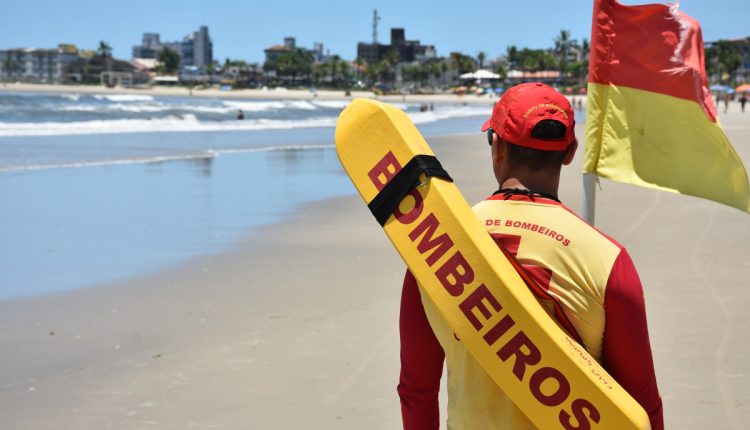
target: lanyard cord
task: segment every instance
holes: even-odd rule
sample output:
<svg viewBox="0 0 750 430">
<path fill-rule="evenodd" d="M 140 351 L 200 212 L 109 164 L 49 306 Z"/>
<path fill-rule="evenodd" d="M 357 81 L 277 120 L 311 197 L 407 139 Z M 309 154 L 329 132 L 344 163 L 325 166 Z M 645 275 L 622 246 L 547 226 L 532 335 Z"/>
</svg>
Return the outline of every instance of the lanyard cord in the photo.
<svg viewBox="0 0 750 430">
<path fill-rule="evenodd" d="M 497 190 L 492 195 L 504 194 L 505 200 L 509 199 L 513 195 L 524 195 L 529 197 L 533 202 L 535 197 L 540 197 L 552 200 L 561 203 L 559 199 L 555 196 L 549 194 L 536 192 L 527 189 L 511 188 L 505 188 Z"/>
</svg>

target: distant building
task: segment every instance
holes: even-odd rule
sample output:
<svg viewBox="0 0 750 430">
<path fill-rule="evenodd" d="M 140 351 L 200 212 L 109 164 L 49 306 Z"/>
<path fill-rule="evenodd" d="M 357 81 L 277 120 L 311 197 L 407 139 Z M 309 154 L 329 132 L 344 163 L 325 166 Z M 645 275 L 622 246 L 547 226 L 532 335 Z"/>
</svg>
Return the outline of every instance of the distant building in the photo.
<svg viewBox="0 0 750 430">
<path fill-rule="evenodd" d="M 587 60 L 588 52 L 583 49 L 580 45 L 575 44 L 570 46 L 567 52 L 566 59 L 567 62 L 572 63 Z"/>
<path fill-rule="evenodd" d="M 153 78 L 157 76 L 157 72 L 159 64 L 156 59 L 144 58 L 133 58 L 130 62 L 140 73 L 149 77 L 149 78 Z"/>
<path fill-rule="evenodd" d="M 359 42 L 357 49 L 357 57 L 367 63 L 374 63 L 382 60 L 391 49 L 391 45 L 382 44 L 378 43 L 369 43 Z"/>
<path fill-rule="evenodd" d="M 210 82 L 211 77 L 204 69 L 194 66 L 182 66 L 178 72 L 178 78 L 179 82 L 198 83 L 206 82 Z"/>
<path fill-rule="evenodd" d="M 213 55 L 212 42 L 209 35 L 207 26 L 201 26 L 198 31 L 194 32 L 191 36 L 187 36 L 183 42 L 182 41 L 183 51 L 184 65 L 189 65 L 201 68 L 205 68 L 213 62 Z M 192 54 L 193 55 L 184 55 L 187 53 Z"/>
<path fill-rule="evenodd" d="M 90 58 L 78 58 L 73 62 L 65 66 L 63 74 L 64 81 L 68 82 L 83 83 L 100 83 L 107 86 L 130 86 L 148 81 L 148 77 L 137 69 L 136 66 L 126 61 L 119 60 L 107 56 L 95 55 Z"/>
<path fill-rule="evenodd" d="M 178 53 L 181 58 L 181 66 L 192 66 L 204 69 L 213 62 L 213 47 L 207 26 L 201 26 L 198 31 L 184 37 L 182 41 L 172 42 L 161 42 L 159 33 L 143 33 L 142 44 L 133 47 L 132 55 L 134 59 L 157 59 L 159 54 L 163 49 L 168 48 Z"/>
<path fill-rule="evenodd" d="M 314 62 L 319 63 L 323 62 L 327 59 L 328 55 L 324 54 L 324 48 L 323 44 L 319 42 L 315 42 L 313 45 L 313 49 L 310 51 L 313 56 L 314 60 Z"/>
<path fill-rule="evenodd" d="M 263 69 L 260 65 L 254 64 L 234 64 L 236 65 L 227 66 L 222 70 L 221 83 L 231 85 L 236 88 L 255 88 L 263 81 L 264 75 Z"/>
<path fill-rule="evenodd" d="M 398 54 L 398 61 L 410 63 L 415 61 L 424 62 L 436 58 L 436 51 L 434 45 L 422 45 L 420 41 L 416 40 L 406 40 L 405 35 L 405 30 L 402 28 L 391 28 L 391 44 L 369 43 L 359 42 L 357 48 L 357 56 L 361 59 L 369 63 L 381 61 L 389 52 L 394 51 Z"/>
<path fill-rule="evenodd" d="M 143 33 L 142 44 L 134 47 L 132 57 L 138 59 L 156 59 L 160 50 L 164 48 L 160 41 L 160 35 L 157 33 Z"/>
<path fill-rule="evenodd" d="M 297 48 L 296 43 L 296 39 L 293 37 L 284 37 L 284 45 L 274 45 L 264 50 L 265 56 L 265 61 L 268 63 L 272 63 L 276 61 L 279 56 L 287 52 L 290 52 Z M 315 42 L 313 45 L 313 49 L 306 49 L 312 56 L 314 62 L 318 63 L 326 61 L 331 56 L 324 52 L 324 48 L 323 44 L 319 42 Z"/>
<path fill-rule="evenodd" d="M 265 49 L 264 51 L 265 55 L 265 61 L 268 63 L 273 63 L 283 54 L 291 51 L 295 49 L 296 45 L 295 38 L 291 37 L 285 37 L 283 46 L 278 44 Z"/>
<path fill-rule="evenodd" d="M 48 83 L 59 82 L 63 81 L 63 72 L 66 65 L 78 60 L 78 50 L 75 45 L 67 44 L 61 44 L 55 49 L 20 48 L 16 49 L 0 50 L 0 80 L 9 81 L 19 81 Z"/>
</svg>

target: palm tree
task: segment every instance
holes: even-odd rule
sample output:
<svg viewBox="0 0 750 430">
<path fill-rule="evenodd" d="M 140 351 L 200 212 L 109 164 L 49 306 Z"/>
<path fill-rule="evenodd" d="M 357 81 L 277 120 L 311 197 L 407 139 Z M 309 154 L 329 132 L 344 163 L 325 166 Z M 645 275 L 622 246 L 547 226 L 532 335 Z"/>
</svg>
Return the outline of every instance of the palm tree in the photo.
<svg viewBox="0 0 750 430">
<path fill-rule="evenodd" d="M 461 74 L 469 72 L 474 72 L 476 68 L 476 64 L 473 59 L 469 56 L 458 52 L 452 52 L 450 55 L 450 60 L 452 67 L 456 70 L 458 74 Z"/>
<path fill-rule="evenodd" d="M 573 72 L 581 86 L 585 86 L 587 80 L 589 64 L 589 58 L 590 44 L 587 38 L 583 38 L 582 42 L 580 47 L 581 51 L 580 69 L 578 71 L 574 70 Z"/>
<path fill-rule="evenodd" d="M 445 76 L 450 67 L 448 61 L 443 60 L 440 64 L 440 78 L 443 84 L 445 84 Z"/>
<path fill-rule="evenodd" d="M 518 67 L 519 58 L 518 57 L 518 49 L 515 45 L 511 45 L 507 47 L 506 52 L 506 57 L 511 69 Z"/>
<path fill-rule="evenodd" d="M 318 64 L 313 65 L 312 72 L 312 80 L 315 85 L 319 85 L 323 82 L 325 77 L 329 76 L 329 70 L 330 68 L 328 62 L 316 63 Z"/>
<path fill-rule="evenodd" d="M 111 57 L 112 55 L 112 48 L 107 42 L 103 40 L 99 42 L 99 45 L 96 51 L 97 54 L 104 57 Z"/>
<path fill-rule="evenodd" d="M 157 56 L 157 59 L 159 63 L 160 69 L 163 69 L 163 72 L 167 74 L 174 74 L 178 70 L 180 65 L 181 59 L 180 54 L 168 47 L 166 47 L 161 50 Z"/>
<path fill-rule="evenodd" d="M 725 81 L 724 77 L 728 75 L 730 81 L 734 81 L 737 70 L 743 62 L 737 45 L 727 40 L 719 40 L 717 44 L 718 52 L 718 62 L 723 72 L 720 76 L 720 80 Z"/>
<path fill-rule="evenodd" d="M 574 43 L 570 38 L 570 32 L 567 30 L 560 30 L 560 34 L 555 39 L 555 51 L 558 55 L 558 60 L 560 68 L 560 76 L 563 80 L 567 67 L 569 50 L 573 47 Z"/>
<path fill-rule="evenodd" d="M 383 77 L 387 82 L 395 83 L 396 71 L 396 67 L 398 63 L 399 57 L 399 52 L 395 49 L 390 49 L 381 62 L 381 64 L 383 67 L 382 71 L 384 75 Z"/>
<path fill-rule="evenodd" d="M 581 46 L 582 50 L 582 55 L 585 60 L 588 60 L 589 56 L 590 46 L 588 39 L 584 38 L 583 37 Z"/>
<path fill-rule="evenodd" d="M 505 65 L 506 64 L 504 64 L 500 62 L 496 62 L 495 66 L 493 71 L 501 76 L 502 79 L 505 79 L 508 71 Z"/>
<path fill-rule="evenodd" d="M 108 73 L 112 71 L 112 48 L 107 42 L 102 40 L 99 43 L 97 50 L 96 49 L 97 54 L 105 58 Z"/>
<path fill-rule="evenodd" d="M 355 64 L 356 68 L 356 78 L 357 80 L 361 80 L 361 71 L 364 64 L 364 60 L 362 58 L 358 57 L 352 62 Z"/>
<path fill-rule="evenodd" d="M 486 53 L 482 51 L 480 51 L 477 55 L 477 59 L 479 63 L 479 68 L 482 69 L 486 58 Z"/>
<path fill-rule="evenodd" d="M 294 50 L 286 52 L 278 57 L 276 64 L 276 69 L 280 75 L 290 76 L 292 86 L 296 85 L 296 80 L 299 75 L 305 77 L 309 75 L 312 69 L 313 58 L 311 53 L 301 48 L 295 48 Z"/>
<path fill-rule="evenodd" d="M 436 77 L 440 75 L 441 71 L 441 64 L 435 61 L 431 61 L 425 64 L 425 70 L 427 75 L 428 85 L 434 89 L 436 86 Z"/>
<path fill-rule="evenodd" d="M 339 55 L 334 55 L 329 59 L 331 82 L 334 87 L 337 87 L 337 82 L 339 79 L 340 72 L 342 67 L 342 61 Z"/>
<path fill-rule="evenodd" d="M 741 57 L 737 51 L 737 47 L 732 43 L 726 40 L 719 40 L 714 46 L 706 50 L 705 56 L 707 65 L 708 72 L 717 82 L 725 82 L 732 81 L 737 68 L 741 65 Z"/>
<path fill-rule="evenodd" d="M 382 67 L 380 62 L 372 62 L 367 64 L 366 75 L 369 82 L 373 84 L 380 79 L 381 71 L 381 67 Z"/>
</svg>

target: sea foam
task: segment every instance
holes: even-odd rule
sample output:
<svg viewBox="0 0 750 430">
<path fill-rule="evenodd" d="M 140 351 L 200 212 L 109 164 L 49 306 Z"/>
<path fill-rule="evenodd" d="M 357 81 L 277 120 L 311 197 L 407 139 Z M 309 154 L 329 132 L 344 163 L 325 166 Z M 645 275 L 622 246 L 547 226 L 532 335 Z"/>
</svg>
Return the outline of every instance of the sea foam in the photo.
<svg viewBox="0 0 750 430">
<path fill-rule="evenodd" d="M 98 100 L 107 100 L 115 102 L 125 102 L 148 101 L 152 101 L 154 100 L 153 96 L 147 95 L 120 94 L 115 94 L 105 95 L 98 94 L 93 97 Z"/>
<path fill-rule="evenodd" d="M 295 128 L 334 127 L 338 118 L 334 117 L 313 118 L 294 120 L 256 119 L 240 121 L 200 121 L 192 114 L 154 119 L 133 119 L 99 120 L 72 122 L 16 123 L 0 123 L 0 137 L 19 136 L 89 135 L 94 134 L 154 133 L 159 132 L 199 132 L 222 131 L 265 130 Z"/>
</svg>

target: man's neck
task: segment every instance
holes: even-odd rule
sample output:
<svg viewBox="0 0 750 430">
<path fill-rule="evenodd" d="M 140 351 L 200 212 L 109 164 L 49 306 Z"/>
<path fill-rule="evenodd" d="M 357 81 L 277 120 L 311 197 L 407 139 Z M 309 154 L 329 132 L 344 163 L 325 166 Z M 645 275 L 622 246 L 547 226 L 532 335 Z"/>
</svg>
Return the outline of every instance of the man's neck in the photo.
<svg viewBox="0 0 750 430">
<path fill-rule="evenodd" d="M 559 177 L 557 179 L 544 176 L 540 177 L 538 174 L 533 177 L 521 178 L 516 176 L 508 177 L 500 183 L 500 189 L 512 189 L 514 188 L 528 190 L 533 192 L 546 194 L 557 197 L 558 193 Z"/>
</svg>

